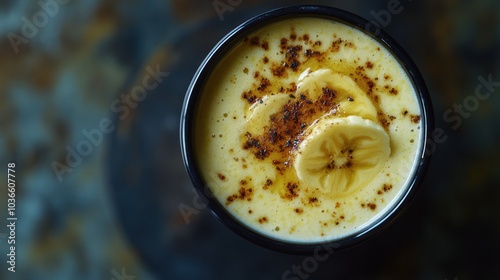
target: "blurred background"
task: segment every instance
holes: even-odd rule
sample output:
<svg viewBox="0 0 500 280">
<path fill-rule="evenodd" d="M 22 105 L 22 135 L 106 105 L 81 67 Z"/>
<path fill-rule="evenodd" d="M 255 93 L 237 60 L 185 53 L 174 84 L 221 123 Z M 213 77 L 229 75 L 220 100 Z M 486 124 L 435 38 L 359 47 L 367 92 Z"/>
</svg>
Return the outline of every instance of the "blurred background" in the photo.
<svg viewBox="0 0 500 280">
<path fill-rule="evenodd" d="M 437 145 L 427 177 L 414 203 L 394 225 L 377 237 L 359 246 L 330 256 L 306 279 L 500 279 L 500 212 L 497 207 L 500 199 L 500 132 L 497 122 L 500 118 L 500 2 L 492 0 L 470 1 L 461 0 L 425 1 L 400 0 L 304 1 L 194 0 L 87 0 L 43 0 L 39 1 L 1 0 L 0 10 L 0 181 L 7 182 L 7 162 L 16 162 L 16 273 L 8 272 L 7 184 L 0 185 L 0 279 L 129 279 L 281 279 L 284 272 L 301 263 L 305 257 L 277 253 L 257 246 L 239 237 L 217 221 L 206 209 L 190 216 L 187 224 L 178 207 L 194 207 L 195 194 L 182 164 L 179 147 L 179 116 L 183 98 L 191 78 L 207 53 L 226 33 L 245 20 L 270 9 L 293 4 L 324 4 L 347 10 L 373 21 L 395 1 L 403 8 L 381 24 L 411 55 L 426 79 L 433 102 L 437 127 L 441 129 L 440 139 L 447 139 Z M 148 75 L 155 77 L 146 86 L 142 79 Z"/>
</svg>

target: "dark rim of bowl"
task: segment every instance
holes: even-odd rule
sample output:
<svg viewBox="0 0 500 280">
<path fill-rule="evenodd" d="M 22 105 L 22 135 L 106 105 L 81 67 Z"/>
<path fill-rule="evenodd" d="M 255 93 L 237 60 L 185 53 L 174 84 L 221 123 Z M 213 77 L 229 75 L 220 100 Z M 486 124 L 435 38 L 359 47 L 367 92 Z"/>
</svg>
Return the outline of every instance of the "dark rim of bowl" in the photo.
<svg viewBox="0 0 500 280">
<path fill-rule="evenodd" d="M 374 23 L 349 12 L 328 6 L 305 5 L 282 8 L 270 11 L 257 16 L 241 24 L 228 34 L 212 49 L 196 72 L 188 88 L 181 113 L 180 136 L 182 155 L 186 170 L 192 181 L 197 192 L 218 220 L 244 238 L 264 247 L 285 253 L 300 254 L 308 254 L 320 251 L 345 249 L 368 239 L 379 233 L 399 217 L 409 205 L 414 198 L 423 180 L 428 167 L 432 148 L 432 144 L 430 132 L 434 130 L 434 121 L 430 97 L 423 79 L 416 65 L 400 45 Z M 360 30 L 377 41 L 388 49 L 402 66 L 409 76 L 418 95 L 421 110 L 422 136 L 420 151 L 420 164 L 415 167 L 415 172 L 405 192 L 381 218 L 362 230 L 353 234 L 337 240 L 307 244 L 288 242 L 270 237 L 259 233 L 251 229 L 240 222 L 227 211 L 211 194 L 200 174 L 192 148 L 193 144 L 193 124 L 195 120 L 195 112 L 200 95 L 211 72 L 226 53 L 230 50 L 247 35 L 266 25 L 283 20 L 293 18 L 297 16 L 322 18 L 340 22 Z"/>
</svg>

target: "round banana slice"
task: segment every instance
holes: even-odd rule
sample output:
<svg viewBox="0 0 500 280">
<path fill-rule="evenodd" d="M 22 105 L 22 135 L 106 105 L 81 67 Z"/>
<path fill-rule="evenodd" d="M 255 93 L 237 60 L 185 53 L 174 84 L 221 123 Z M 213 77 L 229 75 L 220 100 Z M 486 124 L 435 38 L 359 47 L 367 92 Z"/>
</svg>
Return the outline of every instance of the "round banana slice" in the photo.
<svg viewBox="0 0 500 280">
<path fill-rule="evenodd" d="M 291 98 L 288 94 L 277 94 L 275 95 L 268 95 L 264 96 L 261 100 L 253 104 L 249 109 L 246 120 L 247 124 L 247 131 L 253 135 L 259 135 L 263 133 L 266 126 L 270 125 L 270 116 L 280 111 L 282 108 Z"/>
<path fill-rule="evenodd" d="M 314 71 L 308 69 L 300 75 L 298 81 L 297 92 L 307 94 L 311 100 L 316 100 L 323 94 L 325 87 L 334 91 L 336 101 L 339 105 L 339 112 L 341 116 L 356 115 L 376 122 L 377 115 L 377 111 L 370 99 L 356 83 L 348 76 L 334 72 L 329 69 L 321 69 Z"/>
<path fill-rule="evenodd" d="M 381 126 L 372 121 L 364 119 L 358 116 L 350 116 L 346 117 L 322 119 L 313 127 L 298 147 L 294 165 L 299 180 L 306 185 L 317 189 L 325 193 L 330 193 L 335 196 L 340 196 L 352 193 L 360 188 L 373 179 L 382 169 L 391 152 L 389 136 Z"/>
</svg>

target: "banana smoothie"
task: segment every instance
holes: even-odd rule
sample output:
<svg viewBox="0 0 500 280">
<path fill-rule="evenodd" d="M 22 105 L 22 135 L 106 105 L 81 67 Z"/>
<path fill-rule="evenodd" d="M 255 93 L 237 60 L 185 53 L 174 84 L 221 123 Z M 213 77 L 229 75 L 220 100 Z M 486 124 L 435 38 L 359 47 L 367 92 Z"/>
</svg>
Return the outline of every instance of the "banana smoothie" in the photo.
<svg viewBox="0 0 500 280">
<path fill-rule="evenodd" d="M 379 43 L 359 30 L 332 20 L 308 17 L 300 17 L 276 22 L 255 31 L 235 45 L 216 66 L 204 87 L 196 112 L 194 127 L 194 149 L 201 176 L 217 200 L 234 218 L 253 230 L 276 240 L 302 244 L 336 240 L 361 231 L 387 212 L 403 194 L 418 161 L 418 150 L 423 137 L 419 103 L 413 84 L 395 57 Z"/>
</svg>

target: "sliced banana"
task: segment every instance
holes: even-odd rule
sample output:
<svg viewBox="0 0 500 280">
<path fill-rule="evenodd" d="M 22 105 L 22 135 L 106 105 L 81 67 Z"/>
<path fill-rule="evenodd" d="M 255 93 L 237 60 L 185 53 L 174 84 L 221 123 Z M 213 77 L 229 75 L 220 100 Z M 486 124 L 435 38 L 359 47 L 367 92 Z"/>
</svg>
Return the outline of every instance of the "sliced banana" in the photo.
<svg viewBox="0 0 500 280">
<path fill-rule="evenodd" d="M 360 188 L 370 181 L 380 172 L 391 152 L 389 136 L 381 126 L 370 120 L 364 119 L 359 116 L 349 116 L 347 117 L 322 119 L 310 130 L 298 148 L 294 164 L 295 170 L 300 181 L 306 185 L 320 190 L 325 193 L 332 193 L 335 197 L 349 194 Z"/>
<path fill-rule="evenodd" d="M 280 111 L 285 104 L 292 98 L 286 94 L 277 94 L 275 95 L 268 95 L 264 96 L 261 100 L 253 104 L 249 109 L 246 120 L 247 124 L 247 131 L 253 135 L 259 135 L 263 133 L 265 128 L 270 125 L 270 117 L 274 114 Z"/>
<path fill-rule="evenodd" d="M 334 72 L 329 69 L 321 69 L 314 71 L 307 69 L 300 76 L 298 80 L 297 93 L 306 93 L 311 100 L 317 100 L 323 93 L 323 89 L 328 88 L 334 91 L 336 100 L 339 105 L 338 111 L 340 116 L 356 115 L 376 122 L 377 114 L 376 109 L 370 99 L 356 83 L 348 76 Z"/>
<path fill-rule="evenodd" d="M 337 106 L 334 114 L 339 117 L 343 117 L 351 115 L 356 115 L 373 121 L 377 121 L 377 112 L 371 101 L 357 84 L 348 76 L 342 74 L 336 73 L 329 69 L 321 69 L 314 71 L 308 69 L 299 76 L 296 95 L 306 94 L 310 100 L 315 101 L 323 95 L 323 89 L 326 88 L 333 90 Z M 247 116 L 247 131 L 253 135 L 259 135 L 263 133 L 266 126 L 270 125 L 270 116 L 282 109 L 283 105 L 290 101 L 291 97 L 287 94 L 265 95 L 260 101 L 255 103 L 250 107 Z M 331 112 L 325 112 L 326 117 Z"/>
</svg>

